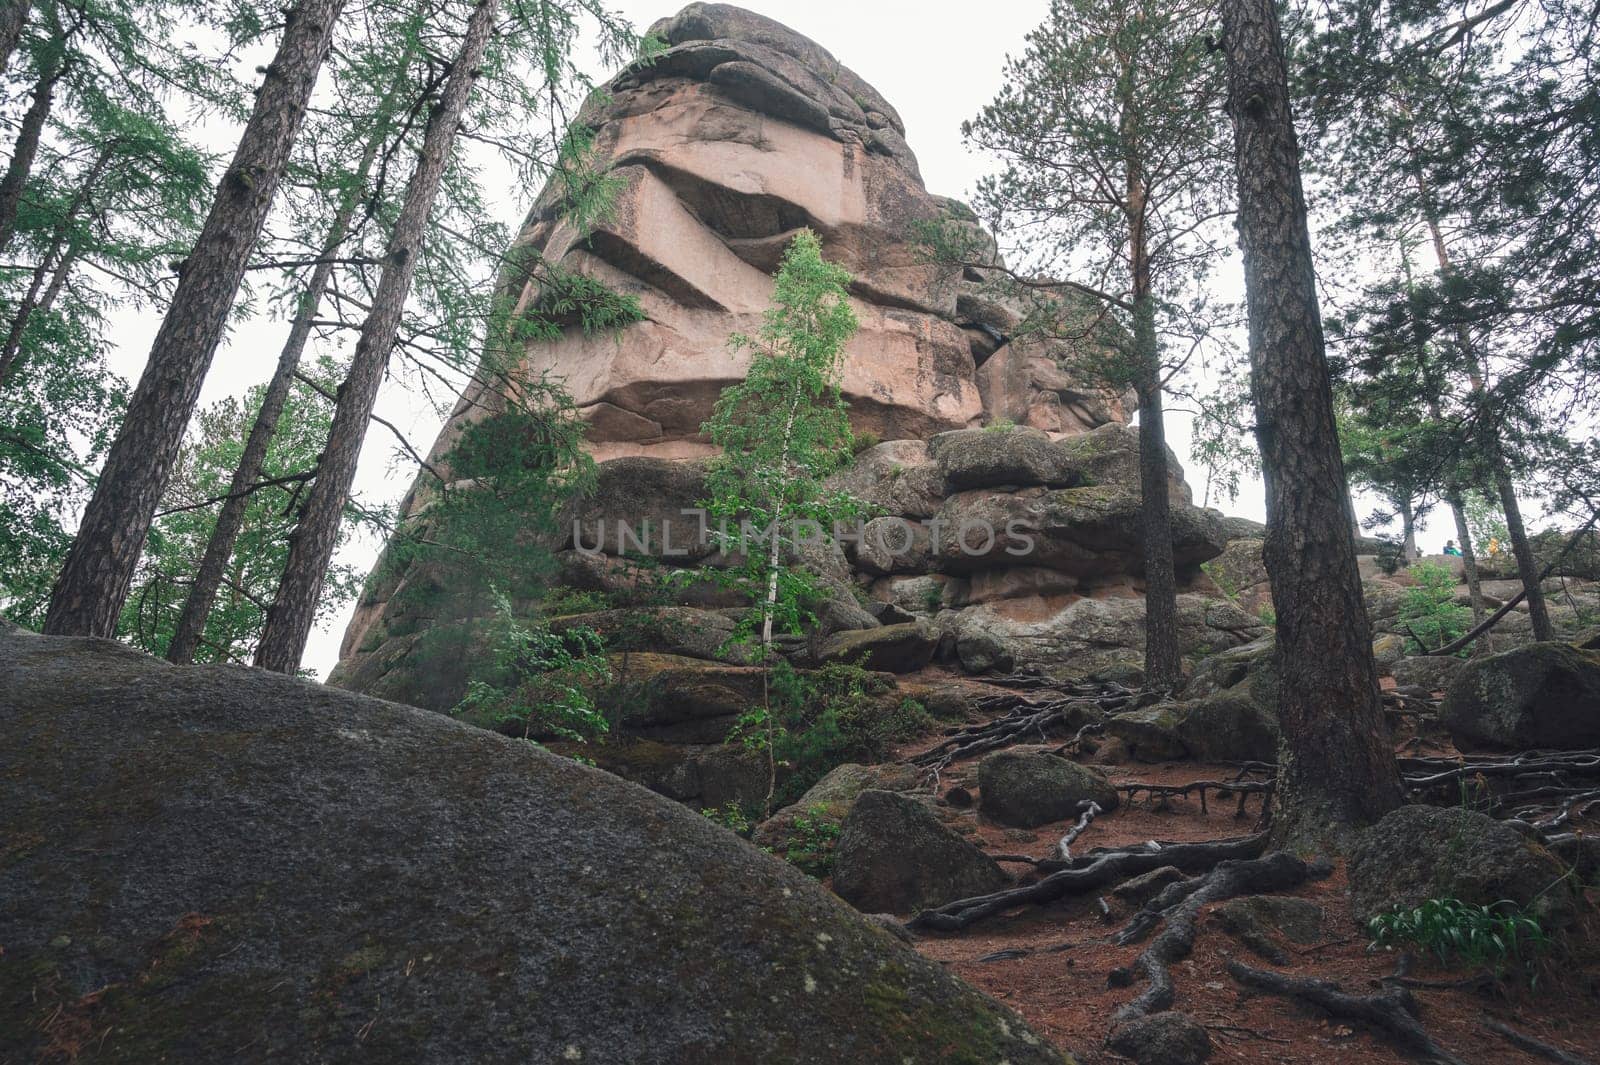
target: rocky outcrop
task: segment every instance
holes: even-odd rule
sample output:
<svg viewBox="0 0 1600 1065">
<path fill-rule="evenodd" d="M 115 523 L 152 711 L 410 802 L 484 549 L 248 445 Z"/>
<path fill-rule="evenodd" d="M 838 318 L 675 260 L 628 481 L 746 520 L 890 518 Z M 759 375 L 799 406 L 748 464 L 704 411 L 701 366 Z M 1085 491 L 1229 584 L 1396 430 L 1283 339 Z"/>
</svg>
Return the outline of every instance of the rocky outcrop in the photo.
<svg viewBox="0 0 1600 1065">
<path fill-rule="evenodd" d="M 1548 748 L 1580 749 L 1600 746 L 1600 653 L 1561 643 L 1538 643 L 1466 663 L 1448 686 L 1440 714 L 1457 745 L 1466 749 L 1486 747 L 1511 749 Z"/>
<path fill-rule="evenodd" d="M 1468 904 L 1489 905 L 1505 900 L 1532 911 L 1549 931 L 1565 927 L 1575 919 L 1579 907 L 1565 869 L 1550 853 L 1508 825 L 1471 810 L 1408 805 L 1390 813 L 1372 827 L 1359 834 L 1349 856 L 1348 874 L 1354 915 L 1363 923 L 1396 907 L 1414 907 L 1429 899 L 1456 899 Z"/>
<path fill-rule="evenodd" d="M 0 634 L 0 808 L 5 810 L 4 860 L 0 862 L 0 1041 L 16 1060 L 52 1059 L 74 1044 L 85 1061 L 200 1063 L 243 1060 L 460 1062 L 949 1061 L 1059 1062 L 1060 1058 L 1010 1013 L 853 913 L 808 879 L 696 814 L 602 772 L 440 716 L 248 668 L 170 666 L 107 641 Z"/>
<path fill-rule="evenodd" d="M 899 792 L 868 790 L 860 794 L 844 821 L 834 852 L 833 891 L 864 912 L 909 913 L 958 899 L 992 892 L 1009 884 L 1009 878 L 989 856 L 939 821 L 926 804 Z"/>
</svg>

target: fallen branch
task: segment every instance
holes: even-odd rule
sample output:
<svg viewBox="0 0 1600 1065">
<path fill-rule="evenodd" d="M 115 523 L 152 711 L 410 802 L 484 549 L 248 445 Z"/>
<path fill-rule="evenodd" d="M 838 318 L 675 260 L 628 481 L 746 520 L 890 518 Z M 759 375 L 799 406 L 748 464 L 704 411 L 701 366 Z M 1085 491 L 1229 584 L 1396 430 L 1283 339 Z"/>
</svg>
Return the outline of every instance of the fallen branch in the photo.
<svg viewBox="0 0 1600 1065">
<path fill-rule="evenodd" d="M 1080 816 L 1077 822 L 1058 842 L 1056 852 L 1059 860 L 1069 862 L 1073 859 L 1069 848 L 1082 834 L 1102 811 L 1101 807 L 1092 800 L 1085 800 L 1079 804 Z"/>
<path fill-rule="evenodd" d="M 1115 939 L 1119 946 L 1142 940 L 1154 926 L 1165 920 L 1165 926 L 1135 961 L 1131 969 L 1112 972 L 1113 982 L 1131 982 L 1135 972 L 1145 977 L 1149 986 L 1116 1013 L 1118 1024 L 1169 1008 L 1176 995 L 1169 966 L 1191 954 L 1197 934 L 1200 909 L 1211 903 L 1242 895 L 1281 890 L 1301 884 L 1309 874 L 1306 863 L 1281 850 L 1253 860 L 1223 862 L 1203 878 L 1168 885 Z"/>
<path fill-rule="evenodd" d="M 1373 995 L 1356 995 L 1344 991 L 1334 981 L 1296 976 L 1252 968 L 1230 959 L 1225 965 L 1231 976 L 1246 987 L 1292 998 L 1311 1004 L 1337 1017 L 1363 1022 L 1381 1030 L 1397 1045 L 1419 1060 L 1439 1062 L 1443 1065 L 1466 1065 L 1434 1041 L 1414 1015 L 1416 1008 L 1414 997 L 1404 987 L 1393 987 Z"/>
<path fill-rule="evenodd" d="M 1033 884 L 955 901 L 919 913 L 906 924 L 909 928 L 959 932 L 978 922 L 1021 905 L 1042 904 L 1071 895 L 1087 893 L 1099 887 L 1169 865 L 1188 871 L 1204 871 L 1224 861 L 1253 858 L 1263 853 L 1268 839 L 1265 832 L 1235 840 L 1175 845 L 1148 849 L 1090 852 Z M 1055 863 L 1040 861 L 1039 868 L 1045 870 Z"/>
</svg>

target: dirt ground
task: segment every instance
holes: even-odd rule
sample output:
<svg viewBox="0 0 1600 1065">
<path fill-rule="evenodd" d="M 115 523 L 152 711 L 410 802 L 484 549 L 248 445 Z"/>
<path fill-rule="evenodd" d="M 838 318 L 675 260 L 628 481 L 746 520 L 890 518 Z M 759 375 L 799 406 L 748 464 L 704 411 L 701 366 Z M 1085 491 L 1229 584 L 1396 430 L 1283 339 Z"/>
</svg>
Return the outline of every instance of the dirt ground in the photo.
<svg viewBox="0 0 1600 1065">
<path fill-rule="evenodd" d="M 1208 1027 L 1214 1044 L 1211 1062 L 1376 1065 L 1414 1060 L 1378 1033 L 1274 995 L 1244 990 L 1223 968 L 1230 957 L 1256 967 L 1337 980 L 1350 993 L 1379 991 L 1379 979 L 1395 972 L 1396 955 L 1369 951 L 1367 938 L 1351 915 L 1343 867 L 1331 876 L 1286 893 L 1315 901 L 1325 913 L 1321 939 L 1304 947 L 1278 940 L 1293 962 L 1279 967 L 1256 956 L 1206 916 L 1193 955 L 1173 968 L 1178 995 L 1174 1006 Z M 1119 947 L 1111 940 L 1134 910 L 1106 893 L 1112 916 L 1099 912 L 1096 893 L 1044 906 L 1022 906 L 956 934 L 918 932 L 917 949 L 1012 1008 L 1083 1065 L 1127 1061 L 1103 1047 L 1113 1014 L 1143 986 L 1115 989 L 1107 982 L 1112 970 L 1131 964 L 1144 944 Z M 1532 988 L 1414 990 L 1423 1024 L 1440 1044 L 1473 1065 L 1533 1065 L 1547 1060 L 1516 1048 L 1480 1023 L 1491 1018 L 1570 1053 L 1600 1062 L 1600 949 L 1590 934 L 1581 946 L 1549 959 Z M 1195 798 L 1152 803 L 1142 798 L 1096 820 L 1073 846 L 1073 853 L 1151 841 L 1201 841 L 1248 834 L 1255 827 L 1261 797 L 1251 795 L 1244 819 L 1236 818 L 1236 801 L 1211 798 L 1207 814 Z M 940 803 L 945 820 L 993 855 L 1049 856 L 1070 822 L 1024 831 L 989 824 L 974 811 Z M 1182 763 L 1100 765 L 1115 783 L 1180 783 L 1233 776 L 1227 767 Z M 1449 983 L 1473 974 L 1420 955 L 1410 976 Z M 938 786 L 941 795 L 958 785 L 976 794 L 976 760 L 947 768 Z M 1034 874 L 1028 865 L 1016 863 L 1005 866 L 1023 881 Z"/>
</svg>

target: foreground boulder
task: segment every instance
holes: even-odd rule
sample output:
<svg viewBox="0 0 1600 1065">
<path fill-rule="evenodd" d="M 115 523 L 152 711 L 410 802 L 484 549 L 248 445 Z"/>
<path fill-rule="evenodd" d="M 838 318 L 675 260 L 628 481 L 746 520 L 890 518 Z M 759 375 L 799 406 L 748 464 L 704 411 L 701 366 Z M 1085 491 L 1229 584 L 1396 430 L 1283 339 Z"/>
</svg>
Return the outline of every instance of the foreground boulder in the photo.
<svg viewBox="0 0 1600 1065">
<path fill-rule="evenodd" d="M 606 774 L 444 717 L 263 672 L 233 667 L 172 667 L 107 641 L 0 634 L 0 944 L 0 1058 L 31 1062 L 67 1044 L 78 1062 L 401 1062 L 1060 1061 L 1015 1016 L 863 921 L 807 879 L 692 812 Z"/>
<path fill-rule="evenodd" d="M 1141 1017 L 1117 1028 L 1108 1039 L 1108 1047 L 1139 1065 L 1199 1065 L 1211 1056 L 1212 1045 L 1208 1030 L 1185 1013 L 1166 1011 Z"/>
<path fill-rule="evenodd" d="M 909 913 L 957 899 L 989 893 L 1007 885 L 1010 879 L 990 857 L 941 823 L 926 805 L 906 795 L 890 791 L 870 790 L 861 793 L 843 824 L 834 852 L 833 886 L 838 895 L 865 912 Z"/>
<path fill-rule="evenodd" d="M 1395 810 L 1358 836 L 1349 858 L 1348 876 L 1355 916 L 1361 923 L 1399 907 L 1414 907 L 1429 899 L 1453 898 L 1469 904 L 1487 905 L 1506 900 L 1533 911 L 1548 931 L 1564 927 L 1574 920 L 1578 908 L 1565 870 L 1555 857 L 1510 826 L 1472 810 L 1413 805 Z"/>
<path fill-rule="evenodd" d="M 1080 803 L 1092 800 L 1108 813 L 1118 805 L 1118 793 L 1100 773 L 1045 751 L 1006 750 L 987 755 L 979 765 L 980 808 L 984 815 L 1001 824 L 1021 828 L 1029 828 L 1078 817 Z"/>
<path fill-rule="evenodd" d="M 1553 642 L 1533 644 L 1465 664 L 1448 687 L 1441 709 L 1442 718 L 1456 744 L 1462 748 L 1489 747 L 1513 749 L 1543 748 L 1580 749 L 1600 746 L 1600 652 L 1582 650 L 1570 644 Z"/>
</svg>

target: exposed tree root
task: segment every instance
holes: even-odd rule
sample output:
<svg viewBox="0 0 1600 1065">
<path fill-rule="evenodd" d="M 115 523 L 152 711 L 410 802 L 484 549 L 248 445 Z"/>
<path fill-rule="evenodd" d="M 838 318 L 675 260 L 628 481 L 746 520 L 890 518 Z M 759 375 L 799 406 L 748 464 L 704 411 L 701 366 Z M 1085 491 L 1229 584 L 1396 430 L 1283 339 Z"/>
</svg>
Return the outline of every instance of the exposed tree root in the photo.
<svg viewBox="0 0 1600 1065">
<path fill-rule="evenodd" d="M 1098 803 L 1091 800 L 1085 800 L 1079 804 L 1080 816 L 1074 826 L 1065 833 L 1057 845 L 1056 852 L 1058 860 L 1066 862 L 1072 861 L 1070 847 L 1082 834 L 1102 811 Z"/>
<path fill-rule="evenodd" d="M 1460 1059 L 1436 1043 L 1417 1019 L 1415 998 L 1404 987 L 1391 987 L 1373 995 L 1356 995 L 1344 991 L 1333 981 L 1255 969 L 1231 960 L 1225 966 L 1235 980 L 1247 987 L 1288 997 L 1311 1004 L 1337 1017 L 1361 1022 L 1381 1030 L 1398 1046 L 1417 1060 L 1437 1062 L 1443 1065 L 1466 1065 Z"/>
<path fill-rule="evenodd" d="M 1048 685 L 1027 685 L 1031 688 L 1047 689 L 1058 697 L 1041 700 L 1003 693 L 980 699 L 974 707 L 980 712 L 1000 715 L 986 722 L 960 727 L 939 744 L 911 759 L 911 763 L 922 767 L 936 777 L 949 764 L 986 752 L 1026 742 L 1047 742 L 1052 732 L 1077 726 L 1076 734 L 1063 748 L 1074 746 L 1099 723 L 1078 724 L 1085 713 L 1100 714 L 1134 708 L 1159 700 L 1163 693 L 1134 691 L 1114 683 L 1063 685 L 1052 682 Z"/>
<path fill-rule="evenodd" d="M 1262 816 L 1267 812 L 1275 786 L 1275 776 L 1262 780 L 1250 780 L 1246 778 L 1263 771 L 1251 764 L 1230 780 L 1198 780 L 1181 784 L 1167 785 L 1136 782 L 1119 785 L 1118 790 L 1125 794 L 1127 802 L 1132 805 L 1142 793 L 1147 803 L 1164 809 L 1172 798 L 1188 798 L 1192 792 L 1198 795 L 1202 813 L 1210 814 L 1207 799 L 1208 792 L 1215 792 L 1219 798 L 1237 797 L 1235 816 L 1239 820 L 1246 816 L 1246 800 L 1249 795 L 1256 794 L 1262 795 Z"/>
<path fill-rule="evenodd" d="M 1048 876 L 1030 885 L 951 902 L 936 908 L 923 911 L 907 922 L 908 927 L 944 931 L 961 931 L 980 921 L 1021 905 L 1044 904 L 1070 895 L 1085 894 L 1097 888 L 1168 865 L 1189 871 L 1206 870 L 1224 861 L 1255 858 L 1264 851 L 1267 839 L 1265 832 L 1239 839 L 1202 843 L 1161 845 L 1151 844 L 1132 850 L 1093 851 L 1068 863 L 1039 862 L 1040 870 L 1056 867 Z"/>
<path fill-rule="evenodd" d="M 1493 816 L 1522 824 L 1547 837 L 1576 819 L 1582 820 L 1600 808 L 1600 749 L 1577 751 L 1533 750 L 1512 755 L 1488 757 L 1408 757 L 1399 759 L 1405 783 L 1414 800 L 1456 803 L 1463 786 L 1477 784 L 1487 812 Z"/>
<path fill-rule="evenodd" d="M 1222 862 L 1207 875 L 1167 886 L 1115 939 L 1120 946 L 1144 940 L 1155 926 L 1165 921 L 1165 926 L 1128 970 L 1119 970 L 1112 974 L 1115 983 L 1131 983 L 1135 973 L 1145 976 L 1148 987 L 1116 1013 L 1116 1021 L 1120 1023 L 1169 1008 L 1176 997 L 1169 965 L 1191 954 L 1198 931 L 1199 912 L 1208 904 L 1242 895 L 1281 890 L 1298 885 L 1310 875 L 1306 863 L 1285 852 L 1275 852 L 1257 859 Z"/>
<path fill-rule="evenodd" d="M 1498 1021 L 1488 1020 L 1483 1022 L 1483 1026 L 1490 1031 L 1500 1035 L 1513 1045 L 1521 1049 L 1562 1065 L 1594 1065 L 1590 1060 L 1541 1041 L 1522 1033 Z"/>
</svg>

